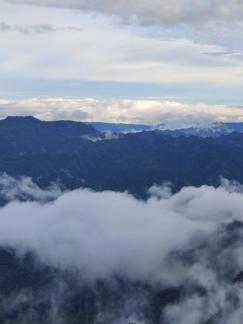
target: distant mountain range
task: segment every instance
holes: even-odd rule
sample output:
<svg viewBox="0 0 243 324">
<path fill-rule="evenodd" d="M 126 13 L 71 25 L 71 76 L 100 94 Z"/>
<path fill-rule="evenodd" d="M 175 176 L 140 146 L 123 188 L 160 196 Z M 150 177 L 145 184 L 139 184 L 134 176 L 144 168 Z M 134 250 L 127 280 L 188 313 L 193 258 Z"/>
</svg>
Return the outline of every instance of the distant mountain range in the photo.
<svg viewBox="0 0 243 324">
<path fill-rule="evenodd" d="M 164 124 L 156 125 L 155 126 L 140 124 L 120 124 L 110 123 L 94 122 L 92 123 L 88 123 L 88 125 L 92 125 L 95 129 L 101 132 L 123 133 L 147 131 L 151 131 L 156 130 L 168 135 L 177 136 L 182 136 L 180 135 L 188 136 L 213 137 L 219 136 L 227 134 L 234 132 L 243 132 L 243 123 L 213 123 L 205 127 L 195 127 L 175 129 L 171 130 L 168 125 Z"/>
<path fill-rule="evenodd" d="M 161 184 L 166 181 L 170 181 L 173 185 L 173 190 L 177 191 L 184 186 L 192 185 L 199 186 L 203 184 L 218 185 L 221 176 L 243 183 L 243 133 L 233 132 L 215 137 L 201 137 L 184 134 L 182 130 L 172 131 L 145 131 L 133 133 L 122 134 L 117 138 L 105 139 L 104 135 L 92 126 L 83 123 L 67 121 L 47 122 L 38 120 L 32 117 L 9 117 L 0 122 L 0 173 L 6 173 L 12 176 L 26 175 L 32 177 L 35 182 L 44 187 L 54 181 L 58 181 L 66 188 L 74 189 L 81 186 L 91 188 L 95 190 L 103 190 L 128 191 L 139 197 L 146 197 L 147 189 L 154 184 Z M 242 124 L 226 124 L 232 129 L 241 130 Z"/>
<path fill-rule="evenodd" d="M 96 130 L 97 130 L 101 132 L 123 133 L 134 132 L 144 131 L 148 130 L 152 130 L 153 128 L 152 126 L 143 124 L 133 124 L 113 123 L 95 122 L 91 122 L 86 124 L 93 126 Z"/>
</svg>

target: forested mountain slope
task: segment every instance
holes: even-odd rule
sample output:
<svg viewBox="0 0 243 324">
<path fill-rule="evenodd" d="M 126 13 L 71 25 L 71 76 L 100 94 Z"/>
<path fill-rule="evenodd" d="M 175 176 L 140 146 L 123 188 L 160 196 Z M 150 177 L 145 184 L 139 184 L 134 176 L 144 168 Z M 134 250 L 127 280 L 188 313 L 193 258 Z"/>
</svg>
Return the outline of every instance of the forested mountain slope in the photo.
<svg viewBox="0 0 243 324">
<path fill-rule="evenodd" d="M 199 186 L 203 184 L 218 185 L 220 176 L 243 182 L 243 133 L 234 133 L 214 138 L 204 138 L 192 136 L 181 136 L 175 137 L 154 131 L 127 134 L 115 139 L 102 140 L 102 135 L 91 126 L 67 121 L 53 122 L 43 122 L 31 117 L 23 118 L 14 117 L 0 122 L 0 172 L 15 176 L 23 175 L 32 177 L 40 186 L 45 186 L 54 181 L 59 181 L 64 187 L 72 189 L 82 186 L 98 190 L 106 189 L 120 191 L 127 190 L 138 196 L 143 196 L 148 188 L 154 184 L 161 184 L 166 181 L 170 181 L 175 191 L 184 186 L 192 185 Z M 89 140 L 90 137 L 97 140 Z"/>
</svg>

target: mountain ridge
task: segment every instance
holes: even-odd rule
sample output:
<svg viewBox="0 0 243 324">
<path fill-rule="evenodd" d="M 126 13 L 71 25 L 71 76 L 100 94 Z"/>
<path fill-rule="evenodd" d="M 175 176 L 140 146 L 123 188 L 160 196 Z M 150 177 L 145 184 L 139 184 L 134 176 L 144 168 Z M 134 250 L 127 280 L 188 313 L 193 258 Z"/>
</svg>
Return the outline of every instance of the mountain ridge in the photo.
<svg viewBox="0 0 243 324">
<path fill-rule="evenodd" d="M 220 176 L 243 183 L 243 133 L 232 133 L 216 137 L 185 136 L 181 134 L 177 137 L 157 131 L 148 131 L 124 134 L 116 138 L 104 139 L 102 134 L 90 126 L 80 123 L 66 121 L 44 122 L 28 118 L 20 123 L 16 118 L 0 122 L 0 173 L 6 173 L 12 176 L 29 176 L 41 186 L 47 186 L 51 183 L 57 181 L 62 183 L 64 187 L 70 189 L 85 187 L 98 191 L 103 190 L 128 191 L 139 197 L 146 197 L 147 190 L 154 184 L 160 185 L 168 181 L 172 183 L 174 192 L 185 186 L 200 186 L 204 184 L 216 186 L 220 184 Z M 15 125 L 10 127 L 9 123 Z"/>
</svg>

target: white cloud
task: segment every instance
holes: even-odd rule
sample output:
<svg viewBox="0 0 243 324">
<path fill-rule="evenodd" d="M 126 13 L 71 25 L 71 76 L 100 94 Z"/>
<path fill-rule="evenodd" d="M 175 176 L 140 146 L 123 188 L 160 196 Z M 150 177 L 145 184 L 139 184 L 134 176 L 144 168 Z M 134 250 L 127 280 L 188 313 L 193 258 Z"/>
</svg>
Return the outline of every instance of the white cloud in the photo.
<svg viewBox="0 0 243 324">
<path fill-rule="evenodd" d="M 188 187 L 173 195 L 168 194 L 168 189 L 158 188 L 148 201 L 139 201 L 127 193 L 101 192 L 97 193 L 83 189 L 64 193 L 53 202 L 43 203 L 32 201 L 21 202 L 15 199 L 0 210 L 0 246 L 4 248 L 13 248 L 20 256 L 28 252 L 33 252 L 39 263 L 74 273 L 76 279 L 82 278 L 87 285 L 97 279 L 106 280 L 111 283 L 115 275 L 129 281 L 146 283 L 151 287 L 177 287 L 186 284 L 187 290 L 178 303 L 167 307 L 164 313 L 168 323 L 199 324 L 206 321 L 211 316 L 226 310 L 227 323 L 235 319 L 234 324 L 240 324 L 241 309 L 243 301 L 241 287 L 232 286 L 232 280 L 242 269 L 242 228 L 238 222 L 234 226 L 234 221 L 243 221 L 242 213 L 243 207 L 242 190 L 240 186 L 234 191 L 236 184 L 231 185 L 228 181 L 225 187 L 216 188 L 204 186 L 200 188 Z M 18 187 L 18 198 L 30 183 L 30 190 L 33 184 L 28 181 L 23 184 L 23 179 Z M 6 191 L 9 182 L 18 184 L 16 180 L 5 177 Z M 43 193 L 39 188 L 41 201 Z M 157 193 L 167 191 L 166 195 Z M 237 297 L 238 304 L 233 304 Z M 199 293 L 205 290 L 205 294 Z"/>
<path fill-rule="evenodd" d="M 241 185 L 224 180 L 222 186 L 218 188 L 203 186 L 199 188 L 187 187 L 172 196 L 166 187 L 150 189 L 151 197 L 147 202 L 137 200 L 127 193 L 101 192 L 97 193 L 83 189 L 63 193 L 54 201 L 46 203 L 40 203 L 36 194 L 37 201 L 20 202 L 17 198 L 25 194 L 28 186 L 30 190 L 35 186 L 35 192 L 40 194 L 40 200 L 43 202 L 43 191 L 29 180 L 22 178 L 19 184 L 17 180 L 5 176 L 1 183 L 6 185 L 6 192 L 15 182 L 17 195 L 11 196 L 14 200 L 4 207 L 0 207 L 0 247 L 14 249 L 19 256 L 32 251 L 40 263 L 73 273 L 76 280 L 80 283 L 79 279 L 87 285 L 98 278 L 111 285 L 115 276 L 134 282 L 140 282 L 148 287 L 160 289 L 167 287 L 184 287 L 185 291 L 176 304 L 169 304 L 163 312 L 164 319 L 171 324 L 200 324 L 205 322 L 213 315 L 223 316 L 224 323 L 241 324 L 243 299 L 242 288 L 240 284 L 233 285 L 232 281 L 243 269 L 242 250 L 243 194 Z M 129 316 L 120 314 L 115 323 L 123 323 L 129 320 L 137 320 L 136 303 L 131 305 Z M 147 323 L 140 314 L 138 323 Z M 143 299 L 137 301 L 144 312 Z M 45 196 L 49 196 L 49 190 L 46 190 Z"/>
<path fill-rule="evenodd" d="M 243 122 L 243 109 L 240 107 L 233 107 L 225 105 L 214 105 L 199 103 L 190 103 L 168 99 L 131 99 L 111 100 L 83 99 L 55 98 L 41 99 L 35 99 L 11 100 L 0 100 L 0 118 L 4 118 L 9 115 L 15 116 L 22 115 L 32 115 L 39 119 L 48 120 L 52 120 L 67 119 L 86 122 L 95 121 L 128 123 L 161 124 L 165 128 L 184 128 L 195 126 L 207 127 L 213 122 L 226 122 L 230 121 Z"/>
<path fill-rule="evenodd" d="M 231 42 L 229 36 L 227 43 L 214 41 L 223 38 L 214 36 L 214 40 L 202 36 L 209 34 L 214 27 L 208 27 L 200 38 L 196 38 L 199 32 L 191 33 L 184 27 L 184 33 L 169 27 L 160 29 L 161 33 L 153 35 L 154 28 L 147 28 L 146 32 L 133 27 L 122 26 L 109 19 L 100 16 L 96 17 L 87 14 L 66 10 L 18 5 L 8 5 L 0 3 L 0 9 L 3 13 L 2 23 L 10 32 L 0 33 L 1 46 L 0 63 L 1 78 L 36 78 L 58 80 L 88 80 L 161 83 L 172 83 L 176 84 L 197 82 L 238 85 L 242 85 L 243 66 L 240 47 L 233 48 L 226 45 Z M 40 26 L 49 26 L 49 32 L 40 32 Z M 31 17 L 27 21 L 26 17 Z M 240 35 L 237 40 L 241 39 Z"/>
<path fill-rule="evenodd" d="M 6 201 L 12 201 L 17 199 L 22 200 L 37 200 L 41 202 L 45 202 L 53 200 L 57 198 L 62 194 L 61 190 L 57 184 L 54 184 L 49 187 L 48 190 L 43 190 L 33 182 L 30 178 L 26 177 L 21 177 L 17 179 L 11 177 L 4 173 L 0 178 L 0 194 L 4 199 Z"/>
<path fill-rule="evenodd" d="M 213 232 L 219 224 L 232 221 L 232 219 L 242 220 L 242 193 L 229 192 L 222 188 L 215 189 L 206 186 L 197 189 L 189 187 L 174 195 L 161 198 L 151 198 L 146 202 L 138 201 L 128 194 L 108 192 L 97 193 L 82 189 L 63 194 L 53 202 L 44 205 L 37 202 L 22 202 L 15 201 L 0 209 L 0 245 L 15 248 L 21 253 L 29 251 L 35 252 L 42 262 L 69 270 L 76 269 L 82 270 L 85 277 L 90 279 L 105 278 L 118 274 L 133 280 L 159 281 L 170 278 L 164 263 L 168 253 L 178 250 L 183 250 L 190 244 L 191 249 L 195 242 L 191 241 L 193 237 L 203 237 Z M 173 280 L 180 281 L 187 275 L 182 273 L 177 279 L 173 276 Z M 21 193 L 23 185 L 21 184 L 18 188 Z"/>
</svg>

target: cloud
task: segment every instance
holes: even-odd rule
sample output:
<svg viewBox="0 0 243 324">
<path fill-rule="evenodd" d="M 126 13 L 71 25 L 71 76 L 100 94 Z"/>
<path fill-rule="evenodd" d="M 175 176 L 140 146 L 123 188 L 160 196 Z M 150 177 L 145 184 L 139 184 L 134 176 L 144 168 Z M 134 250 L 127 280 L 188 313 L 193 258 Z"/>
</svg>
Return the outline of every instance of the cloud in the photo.
<svg viewBox="0 0 243 324">
<path fill-rule="evenodd" d="M 17 180 L 5 176 L 1 184 L 7 183 L 6 192 L 10 183 L 15 183 L 19 195 L 12 196 L 13 200 L 0 209 L 0 247 L 14 249 L 20 257 L 29 252 L 34 253 L 39 264 L 73 273 L 78 286 L 79 279 L 91 288 L 98 278 L 111 288 L 114 277 L 122 278 L 126 282 L 140 283 L 149 289 L 181 288 L 183 293 L 176 303 L 169 303 L 162 312 L 163 320 L 170 324 L 202 324 L 215 315 L 226 323 L 241 324 L 243 297 L 241 284 L 234 285 L 234 279 L 243 269 L 242 248 L 243 220 L 242 213 L 243 207 L 242 186 L 224 179 L 220 188 L 204 186 L 197 188 L 188 186 L 172 196 L 167 186 L 159 188 L 153 187 L 150 191 L 151 197 L 146 201 L 138 201 L 127 193 L 101 192 L 97 193 L 84 189 L 64 193 L 55 200 L 43 203 L 42 197 L 43 191 L 39 189 L 41 201 L 30 201 L 19 201 L 22 191 L 26 192 L 26 187 L 34 187 L 30 180 L 21 179 L 19 185 Z M 148 301 L 145 292 L 136 286 L 135 294 L 125 296 L 125 303 L 121 313 L 117 312 L 112 322 L 113 312 L 98 314 L 97 323 L 104 321 L 108 323 L 126 323 L 130 320 L 140 323 L 147 323 L 145 315 Z M 34 297 L 25 293 L 21 296 L 16 296 L 16 304 L 21 303 L 21 299 L 30 300 Z M 63 294 L 65 286 L 58 291 Z M 120 286 L 112 286 L 115 291 Z M 60 309 L 56 309 L 56 317 L 59 313 Z M 120 290 L 119 295 L 123 298 Z"/>
<path fill-rule="evenodd" d="M 188 219 L 182 217 L 174 211 L 167 210 L 166 203 L 163 217 L 163 206 L 156 200 L 147 204 L 137 201 L 127 194 L 118 194 L 110 192 L 94 193 L 87 190 L 81 190 L 65 194 L 52 203 L 43 205 L 29 202 L 23 203 L 15 202 L 8 205 L 0 210 L 0 222 L 1 232 L 0 245 L 14 248 L 19 247 L 19 251 L 32 251 L 36 253 L 42 262 L 66 269 L 80 269 L 87 279 L 103 279 L 121 272 L 130 279 L 146 279 L 150 278 L 158 279 L 161 265 L 161 261 L 168 251 L 185 243 L 192 229 L 202 231 L 205 226 L 200 222 L 194 224 Z M 182 229 L 175 243 L 169 240 L 170 236 L 174 236 L 176 223 Z"/>
<path fill-rule="evenodd" d="M 38 34 L 43 34 L 53 32 L 77 32 L 81 32 L 82 30 L 81 28 L 73 27 L 63 27 L 63 28 L 50 25 L 38 25 L 26 26 L 10 25 L 3 22 L 1 22 L 0 25 L 0 32 L 17 32 L 25 35 Z"/>
<path fill-rule="evenodd" d="M 53 202 L 43 204 L 39 202 L 20 202 L 10 191 L 10 195 L 15 201 L 0 209 L 0 245 L 13 248 L 22 252 L 32 251 L 46 264 L 67 269 L 80 269 L 86 278 L 90 279 L 105 278 L 115 275 L 123 275 L 131 280 L 163 281 L 166 271 L 162 271 L 164 261 L 170 252 L 185 249 L 188 245 L 192 248 L 192 237 L 210 235 L 218 225 L 235 220 L 242 220 L 241 211 L 243 207 L 241 192 L 230 192 L 223 188 L 216 189 L 211 187 L 204 186 L 200 188 L 189 187 L 172 196 L 167 195 L 162 198 L 157 195 L 150 198 L 147 202 L 139 201 L 126 193 L 103 192 L 97 193 L 88 190 L 82 189 L 63 194 Z M 26 193 L 26 186 L 32 191 L 33 185 L 29 180 L 22 180 L 14 191 Z M 6 191 L 9 187 L 9 182 L 17 183 L 9 178 L 4 178 L 1 184 L 7 183 Z M 43 192 L 39 188 L 40 200 L 43 201 Z M 182 274 L 176 279 L 180 281 L 185 276 Z M 39 193 L 35 185 L 35 192 Z"/>
<path fill-rule="evenodd" d="M 61 190 L 57 184 L 53 184 L 46 190 L 42 189 L 34 183 L 33 183 L 31 179 L 27 177 L 21 177 L 17 179 L 11 177 L 4 173 L 0 178 L 0 197 L 6 201 L 12 201 L 17 199 L 20 200 L 37 200 L 41 202 L 47 202 L 53 200 L 57 198 L 61 195 Z"/>
<path fill-rule="evenodd" d="M 242 194 L 242 187 L 224 180 L 222 187 L 216 188 L 205 186 L 198 188 L 190 187 L 184 188 L 177 194 L 171 195 L 166 187 L 150 189 L 151 197 L 147 202 L 137 200 L 126 193 L 102 192 L 97 193 L 83 189 L 64 193 L 52 202 L 43 203 L 41 189 L 39 189 L 41 201 L 21 201 L 17 198 L 29 186 L 31 190 L 33 186 L 30 180 L 21 179 L 20 184 L 14 179 L 5 176 L 1 185 L 7 184 L 6 192 L 11 182 L 17 184 L 18 196 L 12 196 L 13 201 L 0 209 L 0 247 L 14 249 L 20 256 L 31 251 L 37 258 L 39 263 L 70 272 L 82 280 L 89 285 L 98 279 L 111 284 L 113 278 L 117 276 L 128 282 L 140 282 L 151 287 L 184 287 L 185 291 L 177 303 L 169 304 L 162 312 L 163 318 L 167 323 L 194 324 L 204 323 L 212 316 L 224 317 L 225 323 L 241 324 L 242 289 L 233 286 L 232 280 L 243 268 L 242 252 Z M 113 323 L 125 323 L 130 320 L 140 323 L 146 323 L 144 316 L 147 303 L 145 296 L 137 294 L 134 301 L 126 295 L 127 306 L 122 309 L 124 315 L 117 313 Z M 23 302 L 34 300 L 26 291 L 24 295 L 17 295 L 13 309 Z M 101 320 L 111 323 L 114 313 L 107 314 L 101 311 L 97 318 L 97 323 Z M 57 302 L 55 318 L 59 318 L 60 306 Z M 61 299 L 57 295 L 53 292 L 52 297 Z M 65 280 L 63 286 L 60 292 L 65 290 Z"/>
<path fill-rule="evenodd" d="M 224 0 L 206 0 L 202 2 L 201 0 L 172 0 L 168 2 L 167 0 L 136 0 L 129 2 L 122 0 L 117 1 L 107 0 L 43 0 L 10 0 L 11 3 L 25 3 L 37 5 L 60 7 L 84 10 L 119 16 L 126 21 L 132 21 L 137 20 L 144 24 L 156 22 L 169 23 L 193 22 L 209 20 L 242 20 L 243 14 L 243 5 L 241 0 L 234 0 L 230 1 Z"/>
<path fill-rule="evenodd" d="M 140 28 L 117 24 L 113 19 L 101 16 L 96 16 L 78 11 L 65 10 L 25 5 L 13 5 L 0 3 L 3 23 L 1 29 L 6 31 L 1 33 L 0 73 L 2 79 L 22 79 L 102 81 L 166 84 L 182 84 L 199 82 L 209 84 L 242 85 L 242 72 L 243 68 L 242 57 L 242 24 L 235 23 L 229 28 L 226 23 L 209 25 L 205 26 L 201 23 L 194 28 L 182 26 L 178 27 L 170 26 L 160 28 L 152 26 Z"/>
<path fill-rule="evenodd" d="M 196 103 L 189 103 L 185 101 L 178 101 L 175 99 L 135 99 L 99 100 L 90 98 L 84 99 L 54 98 L 40 99 L 34 99 L 6 100 L 0 100 L 0 118 L 4 118 L 9 115 L 31 115 L 43 120 L 54 120 L 67 119 L 86 122 L 97 121 L 123 123 L 133 123 L 152 124 L 154 125 L 161 124 L 161 128 L 166 129 L 185 128 L 194 126 L 203 127 L 210 127 L 213 122 L 226 122 L 230 121 L 243 122 L 243 108 L 235 106 L 219 105 Z"/>
</svg>

